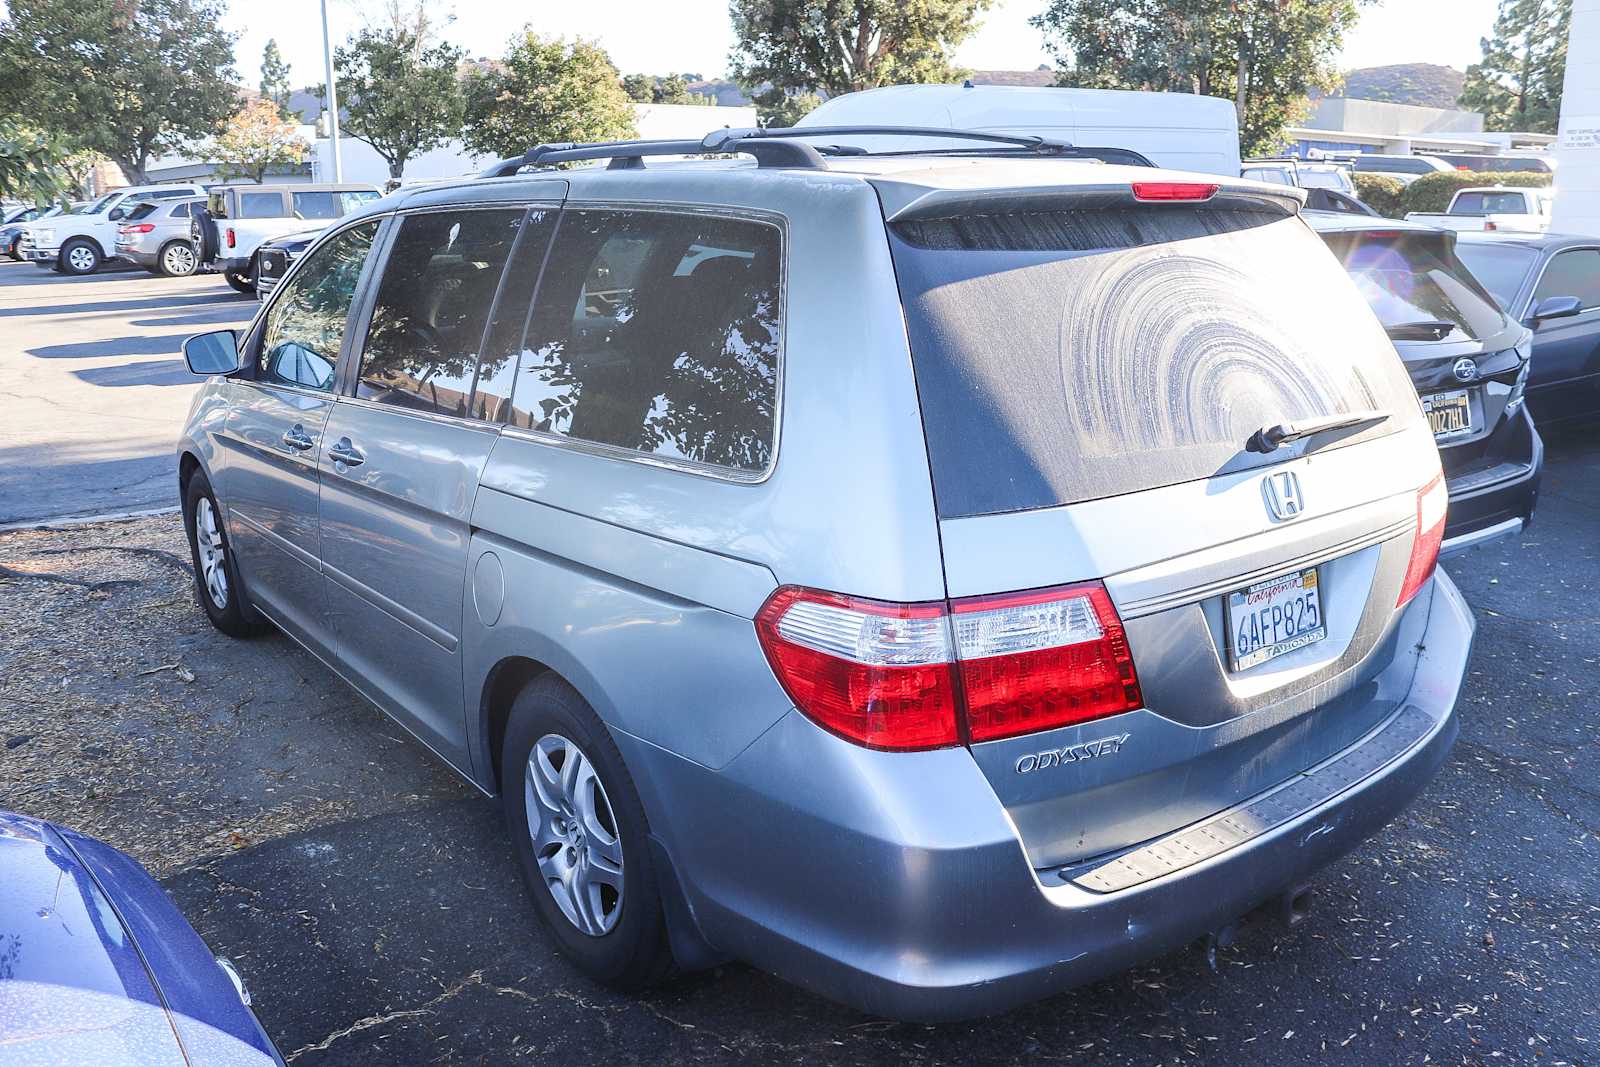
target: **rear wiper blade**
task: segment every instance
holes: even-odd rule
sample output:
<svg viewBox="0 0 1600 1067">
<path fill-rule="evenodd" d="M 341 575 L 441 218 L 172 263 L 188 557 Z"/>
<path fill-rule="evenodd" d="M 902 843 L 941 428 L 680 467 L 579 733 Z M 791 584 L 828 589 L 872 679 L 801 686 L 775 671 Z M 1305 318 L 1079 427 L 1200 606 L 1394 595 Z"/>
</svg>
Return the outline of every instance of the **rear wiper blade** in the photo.
<svg viewBox="0 0 1600 1067">
<path fill-rule="evenodd" d="M 1440 340 L 1456 328 L 1454 323 L 1441 320 L 1421 320 L 1419 321 L 1395 324 L 1386 327 L 1386 334 L 1392 340 Z"/>
<path fill-rule="evenodd" d="M 1391 414 L 1386 411 L 1375 410 L 1366 412 L 1327 416 L 1271 425 L 1257 430 L 1246 443 L 1246 451 L 1260 453 L 1270 453 L 1282 445 L 1333 430 L 1370 428 L 1388 419 Z"/>
</svg>

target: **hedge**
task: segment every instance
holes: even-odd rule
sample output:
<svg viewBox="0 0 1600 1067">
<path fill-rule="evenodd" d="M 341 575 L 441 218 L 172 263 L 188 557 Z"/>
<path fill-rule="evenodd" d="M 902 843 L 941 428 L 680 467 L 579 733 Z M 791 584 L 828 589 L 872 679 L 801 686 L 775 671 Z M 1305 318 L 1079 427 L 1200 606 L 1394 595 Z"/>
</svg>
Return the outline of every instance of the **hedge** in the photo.
<svg viewBox="0 0 1600 1067">
<path fill-rule="evenodd" d="M 1485 186 L 1544 187 L 1551 185 L 1553 174 L 1532 172 L 1486 172 L 1452 171 L 1427 174 L 1408 185 L 1401 196 L 1400 215 L 1410 212 L 1445 212 L 1455 193 L 1462 188 Z"/>
<path fill-rule="evenodd" d="M 1389 175 L 1363 172 L 1356 172 L 1351 175 L 1358 198 L 1381 215 L 1392 218 L 1402 217 L 1401 203 L 1405 187 L 1403 181 Z"/>
</svg>

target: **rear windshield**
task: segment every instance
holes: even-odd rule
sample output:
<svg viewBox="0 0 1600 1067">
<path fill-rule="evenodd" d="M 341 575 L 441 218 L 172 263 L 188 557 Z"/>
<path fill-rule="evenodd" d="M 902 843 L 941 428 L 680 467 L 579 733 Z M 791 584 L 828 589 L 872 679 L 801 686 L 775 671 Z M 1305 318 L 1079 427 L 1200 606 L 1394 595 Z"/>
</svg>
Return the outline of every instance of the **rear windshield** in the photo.
<svg viewBox="0 0 1600 1067">
<path fill-rule="evenodd" d="M 1298 453 L 1285 448 L 1266 457 L 1244 451 L 1244 443 L 1261 427 L 1295 419 L 1384 409 L 1395 416 L 1373 430 L 1340 440 L 1339 446 L 1398 429 L 1417 400 L 1395 351 L 1335 260 L 1301 220 L 1270 210 L 1158 206 L 981 215 L 893 224 L 891 243 L 905 310 L 939 513 L 947 518 L 1053 506 L 1184 482 L 1281 461 Z"/>
<path fill-rule="evenodd" d="M 125 221 L 133 221 L 144 218 L 154 212 L 158 205 L 153 202 L 145 201 L 132 206 L 125 217 Z"/>
<path fill-rule="evenodd" d="M 1387 330 L 1425 322 L 1447 322 L 1455 329 L 1439 341 L 1486 340 L 1506 329 L 1507 319 L 1493 298 L 1454 253 L 1449 236 L 1442 233 L 1357 231 L 1325 234 L 1324 239 L 1343 264 Z"/>
<path fill-rule="evenodd" d="M 1537 261 L 1538 254 L 1530 248 L 1512 245 L 1492 245 L 1486 242 L 1457 241 L 1456 253 L 1478 281 L 1491 293 L 1502 308 L 1509 309 L 1527 274 Z"/>
</svg>

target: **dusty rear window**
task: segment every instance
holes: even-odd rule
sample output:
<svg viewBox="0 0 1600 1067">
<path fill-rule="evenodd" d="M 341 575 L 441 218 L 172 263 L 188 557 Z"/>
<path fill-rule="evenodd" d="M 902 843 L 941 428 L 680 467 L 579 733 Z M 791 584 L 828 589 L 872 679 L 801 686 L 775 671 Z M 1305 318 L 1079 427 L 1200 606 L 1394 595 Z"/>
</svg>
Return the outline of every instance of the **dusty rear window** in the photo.
<svg viewBox="0 0 1600 1067">
<path fill-rule="evenodd" d="M 1304 418 L 1384 409 L 1395 413 L 1389 421 L 1338 446 L 1393 431 L 1416 412 L 1415 392 L 1392 346 L 1338 262 L 1301 220 L 1270 210 L 1141 206 L 1120 208 L 983 215 L 891 225 L 891 244 L 905 311 L 939 514 L 954 517 L 1047 507 L 1175 484 L 1289 459 L 1304 443 L 1264 456 L 1244 451 L 1245 442 L 1261 427 Z"/>
</svg>

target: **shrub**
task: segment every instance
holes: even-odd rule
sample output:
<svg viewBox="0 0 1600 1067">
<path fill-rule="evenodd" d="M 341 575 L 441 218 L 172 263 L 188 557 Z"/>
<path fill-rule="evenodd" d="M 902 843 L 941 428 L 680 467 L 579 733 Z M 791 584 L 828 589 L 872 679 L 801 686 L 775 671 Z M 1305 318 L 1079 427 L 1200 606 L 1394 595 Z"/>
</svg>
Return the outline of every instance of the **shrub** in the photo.
<svg viewBox="0 0 1600 1067">
<path fill-rule="evenodd" d="M 1445 212 L 1456 191 L 1464 188 L 1483 186 L 1540 187 L 1550 186 L 1553 176 L 1547 173 L 1527 172 L 1486 172 L 1452 171 L 1425 175 L 1407 186 L 1401 198 L 1402 214 L 1408 212 Z"/>
<path fill-rule="evenodd" d="M 1373 173 L 1353 173 L 1352 176 L 1358 198 L 1383 216 L 1397 218 L 1402 216 L 1401 204 L 1405 186 L 1402 181 L 1389 175 Z"/>
</svg>

